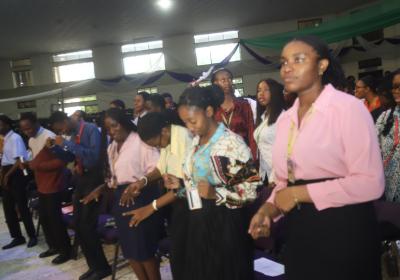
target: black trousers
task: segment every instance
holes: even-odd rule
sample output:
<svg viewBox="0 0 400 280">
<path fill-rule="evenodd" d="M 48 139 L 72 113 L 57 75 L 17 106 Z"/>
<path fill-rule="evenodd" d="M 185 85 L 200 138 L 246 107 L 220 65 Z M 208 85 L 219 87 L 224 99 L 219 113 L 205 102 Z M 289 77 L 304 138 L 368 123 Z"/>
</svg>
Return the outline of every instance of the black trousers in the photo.
<svg viewBox="0 0 400 280">
<path fill-rule="evenodd" d="M 93 201 L 86 205 L 83 204 L 79 201 L 102 183 L 102 182 L 99 170 L 94 169 L 81 175 L 76 178 L 77 182 L 73 200 L 74 206 L 74 219 L 77 237 L 81 246 L 82 250 L 87 262 L 89 269 L 97 271 L 102 271 L 110 269 L 109 265 L 105 257 L 100 239 L 96 231 L 99 213 L 99 203 Z"/>
<path fill-rule="evenodd" d="M 30 238 L 32 238 L 36 236 L 33 222 L 31 213 L 28 208 L 27 203 L 27 194 L 26 187 L 29 181 L 30 177 L 23 175 L 22 171 L 18 169 L 14 174 L 10 176 L 7 188 L 3 188 L 3 207 L 6 221 L 10 234 L 12 238 L 23 238 L 16 209 L 18 207 L 19 212 L 27 233 Z M 3 166 L 3 174 L 6 174 L 12 166 Z"/>
<path fill-rule="evenodd" d="M 61 207 L 61 193 L 57 192 L 58 193 L 45 194 L 39 193 L 39 217 L 43 230 L 45 237 L 46 242 L 51 249 L 55 249 L 61 254 L 69 255 L 71 251 L 70 239 L 68 235 L 66 227 L 63 221 Z"/>
</svg>

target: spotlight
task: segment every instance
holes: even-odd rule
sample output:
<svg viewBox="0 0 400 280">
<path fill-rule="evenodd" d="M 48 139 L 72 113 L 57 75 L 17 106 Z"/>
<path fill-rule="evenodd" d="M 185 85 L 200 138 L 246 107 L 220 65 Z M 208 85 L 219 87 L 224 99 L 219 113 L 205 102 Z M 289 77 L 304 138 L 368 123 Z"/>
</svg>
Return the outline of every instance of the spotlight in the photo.
<svg viewBox="0 0 400 280">
<path fill-rule="evenodd" d="M 166 10 L 170 9 L 172 5 L 173 4 L 171 0 L 158 0 L 156 3 L 161 9 Z"/>
</svg>

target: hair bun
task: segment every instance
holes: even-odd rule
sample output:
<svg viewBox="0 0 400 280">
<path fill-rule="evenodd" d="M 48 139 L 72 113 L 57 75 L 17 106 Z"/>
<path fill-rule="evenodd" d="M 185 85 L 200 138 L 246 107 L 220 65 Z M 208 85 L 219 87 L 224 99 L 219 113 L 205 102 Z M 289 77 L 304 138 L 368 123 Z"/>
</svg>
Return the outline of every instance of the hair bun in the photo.
<svg viewBox="0 0 400 280">
<path fill-rule="evenodd" d="M 214 102 L 215 107 L 219 107 L 224 101 L 225 98 L 224 93 L 221 87 L 217 85 L 214 84 L 210 86 L 209 85 L 210 89 L 209 89 L 213 99 L 213 104 Z"/>
</svg>

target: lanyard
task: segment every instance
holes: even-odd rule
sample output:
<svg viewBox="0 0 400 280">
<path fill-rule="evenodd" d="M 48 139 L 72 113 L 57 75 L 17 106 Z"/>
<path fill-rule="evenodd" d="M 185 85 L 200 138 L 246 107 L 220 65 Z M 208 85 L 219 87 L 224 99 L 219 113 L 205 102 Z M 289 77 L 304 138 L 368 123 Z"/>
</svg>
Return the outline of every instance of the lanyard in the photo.
<svg viewBox="0 0 400 280">
<path fill-rule="evenodd" d="M 225 114 L 226 113 L 222 112 L 222 117 L 223 121 L 227 128 L 230 128 L 230 126 L 234 112 L 234 108 L 233 107 L 232 111 L 229 116 L 228 120 L 226 119 Z"/>
<path fill-rule="evenodd" d="M 117 187 L 117 183 L 116 168 L 116 163 L 119 157 L 122 147 L 122 145 L 119 152 L 118 149 L 118 144 L 116 143 L 115 147 L 112 152 L 111 165 L 111 171 L 112 175 L 111 182 L 112 187 L 115 188 Z"/>
<path fill-rule="evenodd" d="M 86 123 L 82 122 L 80 124 L 79 132 L 77 136 L 76 134 L 75 141 L 76 144 L 80 144 L 81 142 L 81 137 L 83 133 L 83 131 L 85 124 Z"/>
<path fill-rule="evenodd" d="M 397 147 L 399 143 L 399 118 L 396 118 L 395 121 L 394 139 L 394 141 L 393 146 L 389 154 L 384 161 L 384 167 L 386 167 L 390 161 L 394 154 Z"/>
</svg>

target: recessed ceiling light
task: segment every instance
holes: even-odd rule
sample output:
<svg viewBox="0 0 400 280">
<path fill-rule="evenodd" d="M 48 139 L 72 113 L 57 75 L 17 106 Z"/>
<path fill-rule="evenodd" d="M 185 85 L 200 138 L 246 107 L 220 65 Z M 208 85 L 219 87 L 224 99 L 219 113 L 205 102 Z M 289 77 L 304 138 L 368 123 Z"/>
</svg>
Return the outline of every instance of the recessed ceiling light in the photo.
<svg viewBox="0 0 400 280">
<path fill-rule="evenodd" d="M 158 6 L 164 10 L 167 10 L 171 8 L 172 4 L 173 4 L 171 0 L 158 0 L 156 3 Z"/>
</svg>

